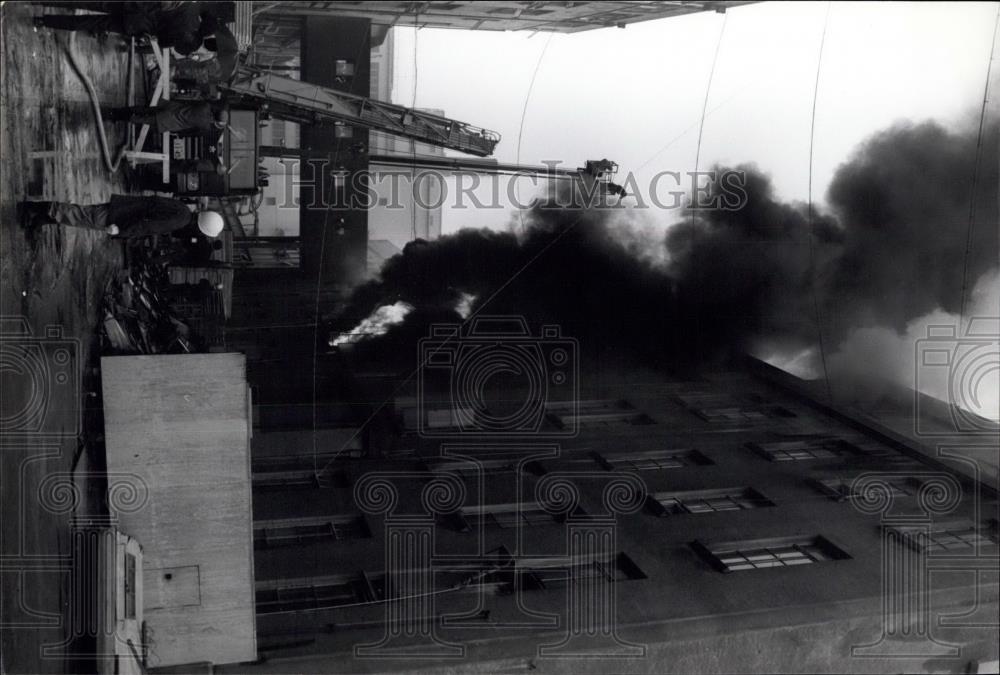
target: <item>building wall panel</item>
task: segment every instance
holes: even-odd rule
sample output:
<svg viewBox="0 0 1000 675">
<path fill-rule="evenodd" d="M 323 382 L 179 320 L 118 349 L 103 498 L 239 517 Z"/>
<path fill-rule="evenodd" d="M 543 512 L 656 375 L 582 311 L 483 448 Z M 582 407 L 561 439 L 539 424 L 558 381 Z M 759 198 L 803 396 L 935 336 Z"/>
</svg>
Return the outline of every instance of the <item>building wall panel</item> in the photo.
<svg viewBox="0 0 1000 675">
<path fill-rule="evenodd" d="M 146 617 L 150 640 L 149 665 L 153 667 L 203 662 L 230 663 L 256 659 L 251 520 L 249 395 L 246 383 L 244 358 L 240 353 L 148 356 L 105 357 L 102 366 L 108 474 L 130 474 L 146 501 L 133 510 L 117 513 L 124 529 L 134 534 L 144 547 L 143 579 L 150 596 Z"/>
</svg>

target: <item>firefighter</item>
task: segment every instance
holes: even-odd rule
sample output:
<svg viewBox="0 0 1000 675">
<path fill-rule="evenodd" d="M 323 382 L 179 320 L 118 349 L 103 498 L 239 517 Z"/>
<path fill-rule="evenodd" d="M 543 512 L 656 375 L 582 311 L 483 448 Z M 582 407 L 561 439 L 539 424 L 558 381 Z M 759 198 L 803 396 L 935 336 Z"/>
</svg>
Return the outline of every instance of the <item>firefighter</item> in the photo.
<svg viewBox="0 0 1000 675">
<path fill-rule="evenodd" d="M 224 25 L 220 25 L 211 35 L 206 37 L 201 47 L 188 58 L 176 60 L 172 65 L 172 77 L 176 85 L 187 88 L 199 88 L 204 90 L 233 78 L 238 64 L 238 44 L 235 37 Z"/>
<path fill-rule="evenodd" d="M 223 106 L 204 101 L 167 100 L 154 107 L 139 106 L 115 108 L 108 111 L 108 118 L 112 121 L 126 121 L 131 124 L 141 125 L 147 124 L 156 128 L 159 133 L 165 132 L 178 133 L 195 132 L 203 134 L 224 129 L 228 123 L 228 113 Z"/>
<path fill-rule="evenodd" d="M 156 38 L 161 48 L 172 47 L 181 54 L 189 54 L 199 47 L 202 41 L 202 10 L 197 2 L 154 2 L 128 1 L 124 2 L 94 2 L 48 3 L 53 5 L 90 10 L 100 13 L 79 15 L 59 14 L 48 14 L 34 18 L 35 26 L 70 31 L 82 30 L 94 33 L 116 33 L 131 37 L 142 37 L 148 35 Z"/>
<path fill-rule="evenodd" d="M 101 230 L 112 236 L 133 238 L 171 233 L 195 223 L 199 231 L 207 237 L 216 237 L 223 231 L 224 223 L 221 214 L 209 210 L 194 212 L 183 202 L 176 199 L 151 196 L 130 196 L 112 195 L 110 202 L 86 206 L 63 202 L 27 201 L 20 203 L 22 223 L 27 228 L 50 224 Z"/>
</svg>

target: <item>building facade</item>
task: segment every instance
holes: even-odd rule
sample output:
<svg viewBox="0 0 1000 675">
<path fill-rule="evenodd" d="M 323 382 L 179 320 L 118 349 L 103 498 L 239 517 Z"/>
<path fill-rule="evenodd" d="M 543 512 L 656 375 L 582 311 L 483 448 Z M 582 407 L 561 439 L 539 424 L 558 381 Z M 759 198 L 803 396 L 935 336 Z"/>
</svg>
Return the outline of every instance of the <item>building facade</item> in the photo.
<svg viewBox="0 0 1000 675">
<path fill-rule="evenodd" d="M 258 660 L 222 672 L 349 672 L 433 667 L 488 672 L 529 669 L 570 672 L 960 672 L 997 658 L 997 500 L 995 491 L 955 470 L 952 461 L 935 458 L 788 388 L 761 368 L 684 376 L 604 367 L 601 375 L 540 400 L 531 385 L 449 396 L 426 379 L 407 396 L 397 394 L 379 416 L 358 415 L 373 422 L 314 434 L 306 428 L 254 434 L 254 527 Z"/>
<path fill-rule="evenodd" d="M 440 180 L 433 176 L 423 176 L 415 169 L 392 167 L 370 162 L 369 169 L 373 175 L 371 186 L 373 200 L 368 214 L 370 242 L 387 242 L 400 251 L 408 242 L 418 238 L 430 240 L 440 236 L 442 213 L 441 197 L 443 193 Z M 379 131 L 369 131 L 369 155 L 411 158 L 444 157 L 444 149 Z M 392 101 L 394 79 L 395 39 L 390 28 L 380 45 L 373 46 L 371 57 L 372 97 L 385 101 Z M 441 116 L 445 116 L 445 111 L 438 109 L 421 109 Z M 373 268 L 369 273 L 376 273 L 379 269 Z"/>
</svg>

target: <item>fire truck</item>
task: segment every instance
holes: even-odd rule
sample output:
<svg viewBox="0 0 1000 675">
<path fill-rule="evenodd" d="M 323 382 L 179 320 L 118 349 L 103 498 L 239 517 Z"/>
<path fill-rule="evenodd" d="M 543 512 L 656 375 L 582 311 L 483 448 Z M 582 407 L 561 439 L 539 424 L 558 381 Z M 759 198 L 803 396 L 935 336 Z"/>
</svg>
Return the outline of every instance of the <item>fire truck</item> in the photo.
<svg viewBox="0 0 1000 675">
<path fill-rule="evenodd" d="M 172 139 L 171 158 L 175 168 L 171 175 L 173 192 L 183 196 L 239 196 L 253 194 L 261 186 L 259 128 L 262 120 L 272 118 L 307 124 L 352 125 L 393 134 L 482 157 L 491 155 L 501 137 L 497 133 L 456 120 L 298 80 L 255 67 L 241 65 L 233 79 L 221 87 L 229 113 L 229 125 L 220 135 L 177 136 Z"/>
<path fill-rule="evenodd" d="M 501 138 L 498 133 L 447 117 L 353 94 L 295 79 L 258 67 L 241 64 L 232 80 L 221 87 L 229 110 L 229 125 L 218 138 L 195 136 L 173 138 L 172 158 L 180 170 L 173 174 L 173 191 L 183 196 L 242 196 L 254 194 L 266 178 L 259 173 L 260 156 L 259 129 L 262 120 L 271 118 L 311 125 L 356 126 L 391 134 L 482 158 L 492 155 Z M 590 160 L 584 167 L 573 169 L 442 158 L 424 168 L 543 175 L 563 179 L 581 178 L 594 180 L 610 194 L 625 195 L 612 181 L 618 166 L 610 160 Z M 399 164 L 399 158 L 374 157 L 370 160 Z"/>
</svg>

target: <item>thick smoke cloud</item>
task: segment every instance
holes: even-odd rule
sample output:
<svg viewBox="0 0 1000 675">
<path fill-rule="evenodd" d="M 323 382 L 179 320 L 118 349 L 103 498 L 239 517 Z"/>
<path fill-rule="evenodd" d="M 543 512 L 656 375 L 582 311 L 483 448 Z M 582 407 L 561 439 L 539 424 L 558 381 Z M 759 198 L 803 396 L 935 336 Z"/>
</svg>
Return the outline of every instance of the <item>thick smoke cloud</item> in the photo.
<svg viewBox="0 0 1000 675">
<path fill-rule="evenodd" d="M 346 313 L 337 321 L 337 330 L 347 330 L 380 304 L 402 300 L 416 307 L 401 326 L 389 331 L 378 351 L 400 353 L 386 346 L 397 342 L 404 353 L 415 353 L 415 339 L 425 336 L 430 322 L 462 322 L 455 308 L 462 292 L 476 295 L 473 313 L 524 316 L 534 331 L 542 324 L 559 324 L 564 334 L 579 338 L 582 348 L 592 352 L 625 348 L 650 358 L 659 358 L 663 339 L 669 335 L 673 279 L 660 267 L 635 257 L 628 242 L 620 239 L 608 225 L 605 213 L 593 210 L 536 207 L 527 215 L 524 235 L 467 229 L 433 242 L 415 241 L 382 268 L 380 279 L 358 288 Z"/>
<path fill-rule="evenodd" d="M 940 308 L 948 313 L 961 311 L 963 267 L 968 264 L 966 297 L 981 276 L 998 265 L 998 149 L 1000 145 L 1000 126 L 994 124 L 984 131 L 975 199 L 974 226 L 967 246 L 973 178 L 977 155 L 978 129 L 955 134 L 931 122 L 918 125 L 899 125 L 870 138 L 850 161 L 838 168 L 827 197 L 845 233 L 844 247 L 828 274 L 827 305 L 840 331 L 856 326 L 879 324 L 902 331 L 910 320 Z"/>
<path fill-rule="evenodd" d="M 745 173 L 748 202 L 742 209 L 735 211 L 706 211 L 695 214 L 668 230 L 665 240 L 669 260 L 667 270 L 671 277 L 677 280 L 678 302 L 700 327 L 724 338 L 722 344 L 731 344 L 740 349 L 750 349 L 759 340 L 781 343 L 787 349 L 800 348 L 816 339 L 814 315 L 815 270 L 830 259 L 844 235 L 830 218 L 814 213 L 811 227 L 806 205 L 781 203 L 775 199 L 770 180 L 753 165 L 735 167 Z"/>
<path fill-rule="evenodd" d="M 837 170 L 827 196 L 827 207 L 809 217 L 805 205 L 782 203 L 775 198 L 769 178 L 751 164 L 736 168 L 746 172 L 748 203 L 740 211 L 693 211 L 657 242 L 637 231 L 622 230 L 620 221 L 629 211 L 534 207 L 527 212 L 523 234 L 468 229 L 432 242 L 415 241 L 383 267 L 379 279 L 359 288 L 333 328 L 346 331 L 380 305 L 403 300 L 416 308 L 401 325 L 360 348 L 415 357 L 417 339 L 426 335 L 430 322 L 462 321 L 454 308 L 462 292 L 476 295 L 473 312 L 524 315 L 533 327 L 552 322 L 580 341 L 581 349 L 595 356 L 612 351 L 649 362 L 689 364 L 739 351 L 766 349 L 790 354 L 813 347 L 821 334 L 831 351 L 859 329 L 876 326 L 903 332 L 910 321 L 935 310 L 959 311 L 965 265 L 969 293 L 979 278 L 998 266 L 998 125 L 990 125 L 983 137 L 975 204 L 975 228 L 967 239 L 978 130 L 956 133 L 930 123 L 897 125 L 870 138 Z M 643 242 L 663 249 L 637 256 L 636 245 Z"/>
</svg>

